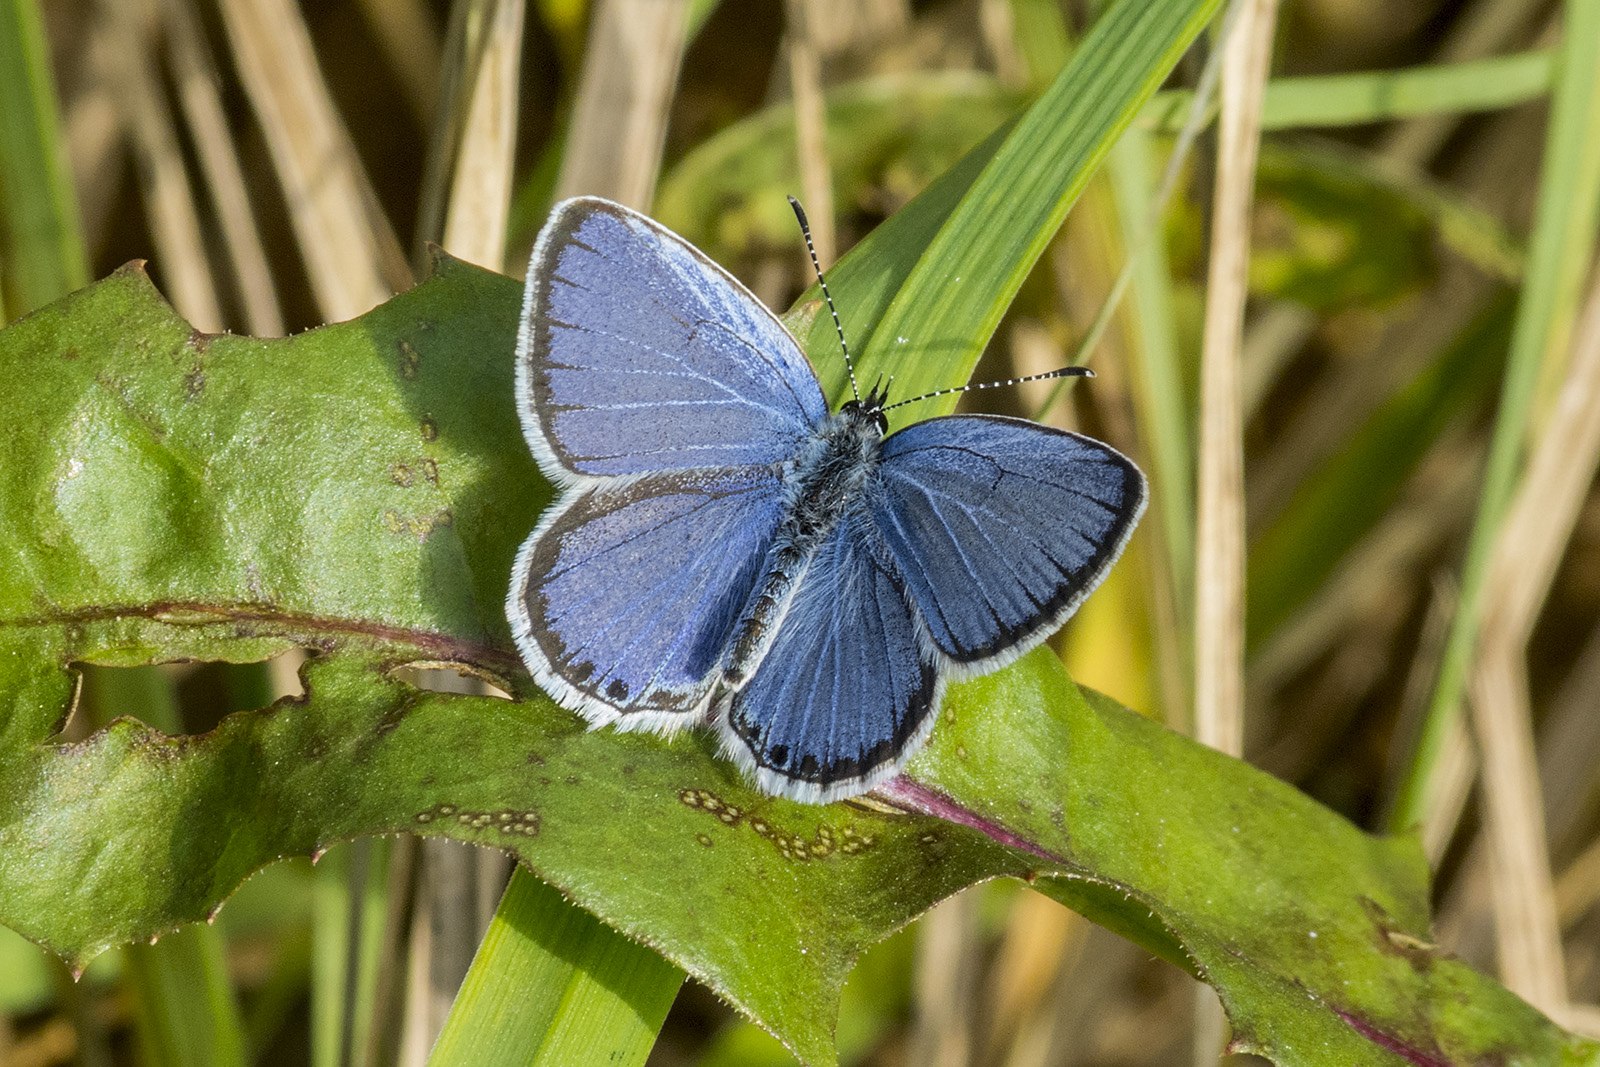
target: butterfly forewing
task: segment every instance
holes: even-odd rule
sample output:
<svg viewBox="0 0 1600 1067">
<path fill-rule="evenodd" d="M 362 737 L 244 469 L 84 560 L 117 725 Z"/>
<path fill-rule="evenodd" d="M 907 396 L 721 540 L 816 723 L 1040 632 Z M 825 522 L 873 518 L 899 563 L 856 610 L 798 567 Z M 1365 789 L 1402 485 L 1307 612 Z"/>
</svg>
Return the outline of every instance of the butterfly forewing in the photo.
<svg viewBox="0 0 1600 1067">
<path fill-rule="evenodd" d="M 537 243 L 528 277 L 517 364 L 524 430 L 546 474 L 556 480 L 777 463 L 789 458 L 828 413 L 819 384 L 799 348 L 775 317 L 731 276 L 682 239 L 643 216 L 601 199 L 581 198 L 558 204 Z"/>
<path fill-rule="evenodd" d="M 1122 549 L 1145 504 L 1144 478 L 1130 461 L 1099 441 L 1020 420 L 983 416 L 951 416 L 915 424 L 885 439 L 879 476 L 868 505 L 934 644 L 955 664 L 975 673 L 1019 655 L 1054 631 L 1099 582 Z"/>
</svg>

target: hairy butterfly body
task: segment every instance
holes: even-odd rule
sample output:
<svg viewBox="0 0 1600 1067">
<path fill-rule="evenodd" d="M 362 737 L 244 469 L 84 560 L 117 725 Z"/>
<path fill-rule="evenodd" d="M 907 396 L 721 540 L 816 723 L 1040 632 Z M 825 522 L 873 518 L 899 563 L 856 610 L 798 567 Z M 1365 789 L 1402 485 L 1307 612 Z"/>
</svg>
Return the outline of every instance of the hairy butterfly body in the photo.
<svg viewBox="0 0 1600 1067">
<path fill-rule="evenodd" d="M 928 735 L 947 679 L 978 675 L 1009 662 L 1052 634 L 1109 570 L 1144 507 L 1144 480 L 1133 463 L 1098 441 L 1015 419 L 984 416 L 935 417 L 885 437 L 884 399 L 874 393 L 829 411 L 814 373 L 793 338 L 752 294 L 692 246 L 646 217 L 608 201 L 584 197 L 557 204 L 536 245 L 528 275 L 517 357 L 517 396 L 525 433 L 542 470 L 563 492 L 517 555 L 507 610 L 521 654 L 541 687 L 594 724 L 662 731 L 712 721 L 727 753 L 768 792 L 816 803 L 853 796 L 892 776 Z"/>
</svg>

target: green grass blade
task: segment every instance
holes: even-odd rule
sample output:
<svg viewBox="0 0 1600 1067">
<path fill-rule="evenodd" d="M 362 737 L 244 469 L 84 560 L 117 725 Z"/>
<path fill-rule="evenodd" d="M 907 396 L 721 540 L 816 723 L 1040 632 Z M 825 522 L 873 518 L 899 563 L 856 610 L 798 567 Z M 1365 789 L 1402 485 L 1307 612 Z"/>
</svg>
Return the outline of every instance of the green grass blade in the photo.
<svg viewBox="0 0 1600 1067">
<path fill-rule="evenodd" d="M 1263 130 L 1348 126 L 1441 114 L 1457 114 L 1506 109 L 1549 94 L 1554 74 L 1554 57 L 1549 51 L 1537 50 L 1452 64 L 1417 66 L 1399 70 L 1273 79 L 1268 85 L 1262 113 Z M 1176 132 L 1183 122 L 1193 94 L 1183 89 L 1159 93 L 1140 115 L 1140 124 L 1165 132 Z"/>
<path fill-rule="evenodd" d="M 61 138 L 47 48 L 35 0 L 0 0 L 0 284 L 9 302 L 3 306 L 14 318 L 87 283 L 88 275 L 76 207 Z"/>
<path fill-rule="evenodd" d="M 1547 357 L 1566 348 L 1577 310 L 1578 290 L 1593 252 L 1597 211 L 1600 207 L 1600 0 L 1567 0 L 1563 43 L 1523 291 L 1515 322 L 1483 486 L 1464 565 L 1459 607 L 1449 632 L 1439 673 L 1413 756 L 1397 792 L 1388 824 L 1399 829 L 1417 824 L 1428 807 L 1431 779 L 1448 732 L 1459 714 L 1478 629 L 1479 599 L 1491 548 L 1518 476 L 1538 378 Z"/>
<path fill-rule="evenodd" d="M 1127 130 L 1111 157 L 1109 168 L 1122 222 L 1124 243 L 1136 258 L 1129 294 L 1137 343 L 1133 347 L 1133 380 L 1152 488 L 1151 494 L 1176 596 L 1186 599 L 1194 581 L 1194 513 L 1191 428 L 1193 412 L 1179 350 L 1171 274 L 1159 228 L 1143 248 L 1135 248 L 1156 184 L 1149 135 L 1141 129 Z M 1190 614 L 1180 601 L 1176 612 L 1181 620 Z"/>
<path fill-rule="evenodd" d="M 487 1067 L 533 1064 L 622 1067 L 643 1063 L 684 978 L 683 973 L 648 948 L 631 941 L 562 898 L 557 891 L 520 868 L 514 873 L 428 1062 L 435 1067 L 460 1064 Z"/>
<path fill-rule="evenodd" d="M 222 940 L 211 927 L 193 926 L 181 929 L 154 945 L 131 945 L 126 954 L 126 978 L 135 999 L 139 1038 L 145 1062 L 170 1067 L 230 1067 L 245 1064 L 245 1035 L 239 1011 L 228 982 Z"/>
<path fill-rule="evenodd" d="M 1218 7 L 1218 0 L 1187 0 L 1160 4 L 1122 0 L 1100 18 L 1055 81 L 1014 126 L 920 256 L 870 336 L 860 359 L 859 373 L 870 383 L 881 373 L 896 373 L 897 395 L 904 396 L 965 381 L 1019 287 L 1088 180 L 1120 134 Z M 902 410 L 901 421 L 926 418 L 936 403 Z"/>
<path fill-rule="evenodd" d="M 374 1022 L 378 1017 L 378 1000 L 391 892 L 391 868 L 396 852 L 394 839 L 376 838 L 353 843 L 352 848 L 358 865 L 359 879 L 351 883 L 350 891 L 358 902 L 358 914 L 353 925 L 354 945 L 350 1000 L 351 1021 L 347 1059 L 349 1063 L 368 1062 L 366 1054 L 372 1043 Z"/>
<path fill-rule="evenodd" d="M 339 1067 L 343 1056 L 348 999 L 349 949 L 353 916 L 353 900 L 350 888 L 350 844 L 339 844 L 330 849 L 319 858 L 313 875 L 312 900 L 313 943 L 311 973 L 311 1067 Z"/>
</svg>

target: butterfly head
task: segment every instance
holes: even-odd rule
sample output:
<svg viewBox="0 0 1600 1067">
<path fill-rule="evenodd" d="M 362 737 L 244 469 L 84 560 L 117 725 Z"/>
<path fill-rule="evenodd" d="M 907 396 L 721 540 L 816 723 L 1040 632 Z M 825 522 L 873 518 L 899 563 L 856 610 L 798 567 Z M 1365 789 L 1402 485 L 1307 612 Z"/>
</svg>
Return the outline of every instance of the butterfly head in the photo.
<svg viewBox="0 0 1600 1067">
<path fill-rule="evenodd" d="M 840 409 L 841 414 L 854 420 L 869 421 L 876 426 L 879 435 L 887 433 L 888 421 L 885 412 L 885 402 L 887 398 L 887 386 L 880 380 L 863 397 L 845 402 Z"/>
</svg>

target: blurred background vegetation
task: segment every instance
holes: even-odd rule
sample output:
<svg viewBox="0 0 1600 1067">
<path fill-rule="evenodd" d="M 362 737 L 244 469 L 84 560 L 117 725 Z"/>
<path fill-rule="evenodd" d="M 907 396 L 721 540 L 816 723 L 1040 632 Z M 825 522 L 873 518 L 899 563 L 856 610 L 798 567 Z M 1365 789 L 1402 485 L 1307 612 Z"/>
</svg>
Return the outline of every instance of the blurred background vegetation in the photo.
<svg viewBox="0 0 1600 1067">
<path fill-rule="evenodd" d="M 1278 13 L 1249 222 L 1248 301 L 1239 355 L 1245 556 L 1243 755 L 1374 831 L 1418 825 L 1437 873 L 1438 940 L 1569 1024 L 1595 1034 L 1600 990 L 1600 506 L 1582 413 L 1594 397 L 1600 313 L 1584 312 L 1600 186 L 1600 6 L 1591 0 L 1296 0 Z M 1021 108 L 1061 65 L 1097 9 L 1089 0 L 86 0 L 0 0 L 0 306 L 10 320 L 135 258 L 197 328 L 277 335 L 360 314 L 427 271 L 428 244 L 518 276 L 547 207 L 560 195 L 599 191 L 653 210 L 782 309 L 810 282 L 785 192 L 806 201 L 825 265 Z M 79 984 L 32 946 L 0 930 L 0 1063 L 422 1062 L 507 875 L 503 862 L 445 842 L 380 841 L 268 868 L 244 887 L 216 925 L 104 956 Z M 977 377 L 1031 373 L 1068 360 L 1134 248 L 1133 285 L 1092 359 L 1100 377 L 1062 403 L 1028 389 L 982 394 L 982 404 L 1088 430 L 1140 459 L 1157 487 L 1151 513 L 1126 560 L 1059 639 L 1073 677 L 1186 731 L 1207 730 L 1195 717 L 1196 513 L 1217 505 L 1195 473 L 1201 378 L 1220 141 L 1208 131 L 1186 163 L 1153 244 L 1136 239 L 1209 43 L 1190 56 L 1081 200 L 1011 310 Z M 871 953 L 848 988 L 839 1040 L 849 1063 L 1166 1064 L 1216 1058 L 1216 1021 L 1188 977 L 1018 885 L 991 885 L 965 893 Z M 193 732 L 292 687 L 292 663 L 262 669 L 204 666 L 90 673 L 85 707 L 142 707 L 155 726 Z M 651 1063 L 719 1065 L 789 1062 L 773 1043 L 692 984 L 673 1007 Z"/>
</svg>

